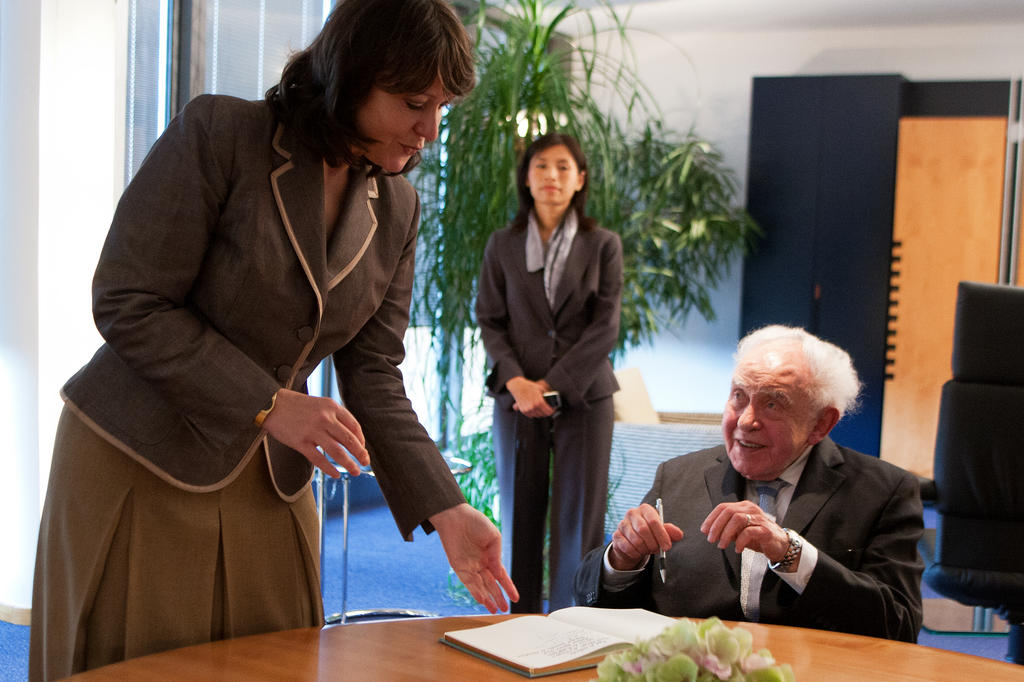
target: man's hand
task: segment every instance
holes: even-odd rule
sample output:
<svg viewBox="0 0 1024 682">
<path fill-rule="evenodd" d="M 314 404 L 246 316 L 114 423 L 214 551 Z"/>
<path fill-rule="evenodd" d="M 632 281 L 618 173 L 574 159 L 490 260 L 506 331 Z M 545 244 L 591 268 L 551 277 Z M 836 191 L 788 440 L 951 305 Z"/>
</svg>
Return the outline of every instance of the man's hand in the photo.
<svg viewBox="0 0 1024 682">
<path fill-rule="evenodd" d="M 545 392 L 552 390 L 550 385 L 543 379 L 537 382 L 529 380 L 524 377 L 514 377 L 506 382 L 506 387 L 515 399 L 514 409 L 528 417 L 534 418 L 549 417 L 555 412 L 554 408 L 547 403 L 543 396 Z"/>
<path fill-rule="evenodd" d="M 340 473 L 324 454 L 328 454 L 354 477 L 360 473 L 359 465 L 369 466 L 369 454 L 365 447 L 365 440 L 360 425 L 350 412 L 331 398 L 311 396 L 287 389 L 280 389 L 277 393 L 273 408 L 263 422 L 263 426 L 271 436 L 305 456 L 311 463 L 333 478 L 340 478 Z"/>
<path fill-rule="evenodd" d="M 648 556 L 670 548 L 673 542 L 680 541 L 685 533 L 677 526 L 670 523 L 662 524 L 658 512 L 650 505 L 645 503 L 628 511 L 613 533 L 611 549 L 608 557 L 610 565 L 617 570 L 634 570 L 642 565 Z"/>
<path fill-rule="evenodd" d="M 508 610 L 505 593 L 512 602 L 519 600 L 518 592 L 501 562 L 501 535 L 485 516 L 466 502 L 433 515 L 429 519 L 439 535 L 450 565 L 475 599 L 492 613 Z"/>
<path fill-rule="evenodd" d="M 722 503 L 715 507 L 702 524 L 700 530 L 705 533 L 709 542 L 717 544 L 720 549 L 724 549 L 731 544 L 735 544 L 735 552 L 740 553 L 746 548 L 762 553 L 773 563 L 780 561 L 785 555 L 789 546 L 789 538 L 782 528 L 768 517 L 758 505 L 750 500 L 730 503 Z"/>
</svg>

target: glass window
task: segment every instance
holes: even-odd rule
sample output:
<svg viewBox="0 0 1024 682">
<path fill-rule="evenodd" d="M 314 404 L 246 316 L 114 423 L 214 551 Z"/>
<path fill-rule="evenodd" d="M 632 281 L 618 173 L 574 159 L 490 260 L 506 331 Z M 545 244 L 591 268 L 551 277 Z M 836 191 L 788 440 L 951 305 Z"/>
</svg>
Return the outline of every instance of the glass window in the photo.
<svg viewBox="0 0 1024 682">
<path fill-rule="evenodd" d="M 248 99 L 261 99 L 271 85 L 277 82 L 282 68 L 290 54 L 307 46 L 323 24 L 329 5 L 321 0 L 206 0 L 205 5 L 205 32 L 201 92 L 227 94 Z"/>
<path fill-rule="evenodd" d="M 124 178 L 126 185 L 137 170 L 151 145 L 167 124 L 170 32 L 170 0 L 131 0 L 129 4 L 127 62 L 125 166 Z"/>
<path fill-rule="evenodd" d="M 269 87 L 277 81 L 289 54 L 305 47 L 318 32 L 331 8 L 331 0 L 130 0 L 128 29 L 125 182 L 131 179 L 154 141 L 163 130 L 171 116 L 193 97 L 203 93 L 226 94 L 252 100 L 261 99 Z"/>
</svg>

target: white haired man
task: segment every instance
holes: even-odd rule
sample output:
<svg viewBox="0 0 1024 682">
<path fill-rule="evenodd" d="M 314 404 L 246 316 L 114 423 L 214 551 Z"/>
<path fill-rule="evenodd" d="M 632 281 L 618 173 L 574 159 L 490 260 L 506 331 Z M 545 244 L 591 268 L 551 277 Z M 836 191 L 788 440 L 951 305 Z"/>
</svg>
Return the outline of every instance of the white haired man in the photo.
<svg viewBox="0 0 1024 682">
<path fill-rule="evenodd" d="M 847 352 L 798 328 L 771 326 L 752 332 L 738 343 L 730 394 L 723 413 L 724 445 L 676 457 L 661 464 L 643 503 L 627 512 L 606 547 L 595 549 L 585 557 L 575 577 L 576 604 L 611 607 L 642 607 L 672 616 L 765 622 L 840 631 L 915 642 L 922 623 L 920 583 L 923 566 L 915 546 L 924 529 L 918 483 L 914 476 L 886 462 L 837 445 L 827 434 L 855 403 L 861 386 Z M 664 522 L 654 506 L 657 499 L 663 503 Z"/>
</svg>

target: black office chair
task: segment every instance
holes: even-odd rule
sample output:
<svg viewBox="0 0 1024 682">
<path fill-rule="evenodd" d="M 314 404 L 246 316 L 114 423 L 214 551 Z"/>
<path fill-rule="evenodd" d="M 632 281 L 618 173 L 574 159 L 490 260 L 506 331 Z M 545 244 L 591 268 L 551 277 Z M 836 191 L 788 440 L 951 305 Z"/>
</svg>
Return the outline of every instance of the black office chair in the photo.
<svg viewBox="0 0 1024 682">
<path fill-rule="evenodd" d="M 920 546 L 926 565 L 924 580 L 935 591 L 962 604 L 992 609 L 1009 623 L 1007 660 L 1024 665 L 1024 456 L 1022 441 L 1024 417 L 1024 288 L 961 281 L 958 290 L 952 362 L 953 378 L 943 385 L 934 464 L 936 532 L 926 535 Z"/>
</svg>

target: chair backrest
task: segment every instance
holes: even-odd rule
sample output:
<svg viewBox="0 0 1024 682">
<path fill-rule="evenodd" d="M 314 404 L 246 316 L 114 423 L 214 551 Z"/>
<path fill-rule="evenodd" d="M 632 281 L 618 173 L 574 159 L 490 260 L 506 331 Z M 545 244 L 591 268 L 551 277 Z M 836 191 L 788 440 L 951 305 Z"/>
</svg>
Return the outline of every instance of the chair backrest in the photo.
<svg viewBox="0 0 1024 682">
<path fill-rule="evenodd" d="M 942 565 L 998 571 L 1024 571 L 1024 483 L 1024 451 L 1020 444 L 1024 414 L 1024 288 L 961 281 L 958 291 L 952 363 L 954 377 L 943 386 L 935 453 L 936 509 L 938 513 L 935 560 Z"/>
<path fill-rule="evenodd" d="M 652 403 L 646 388 L 640 369 L 635 367 L 616 370 L 615 376 L 620 388 L 613 396 L 614 419 L 618 422 L 641 424 L 660 424 L 660 419 Z"/>
<path fill-rule="evenodd" d="M 954 332 L 952 363 L 953 378 L 961 381 L 996 384 L 1024 385 L 1024 291 L 1022 287 L 971 282 L 960 282 L 958 288 Z"/>
</svg>

